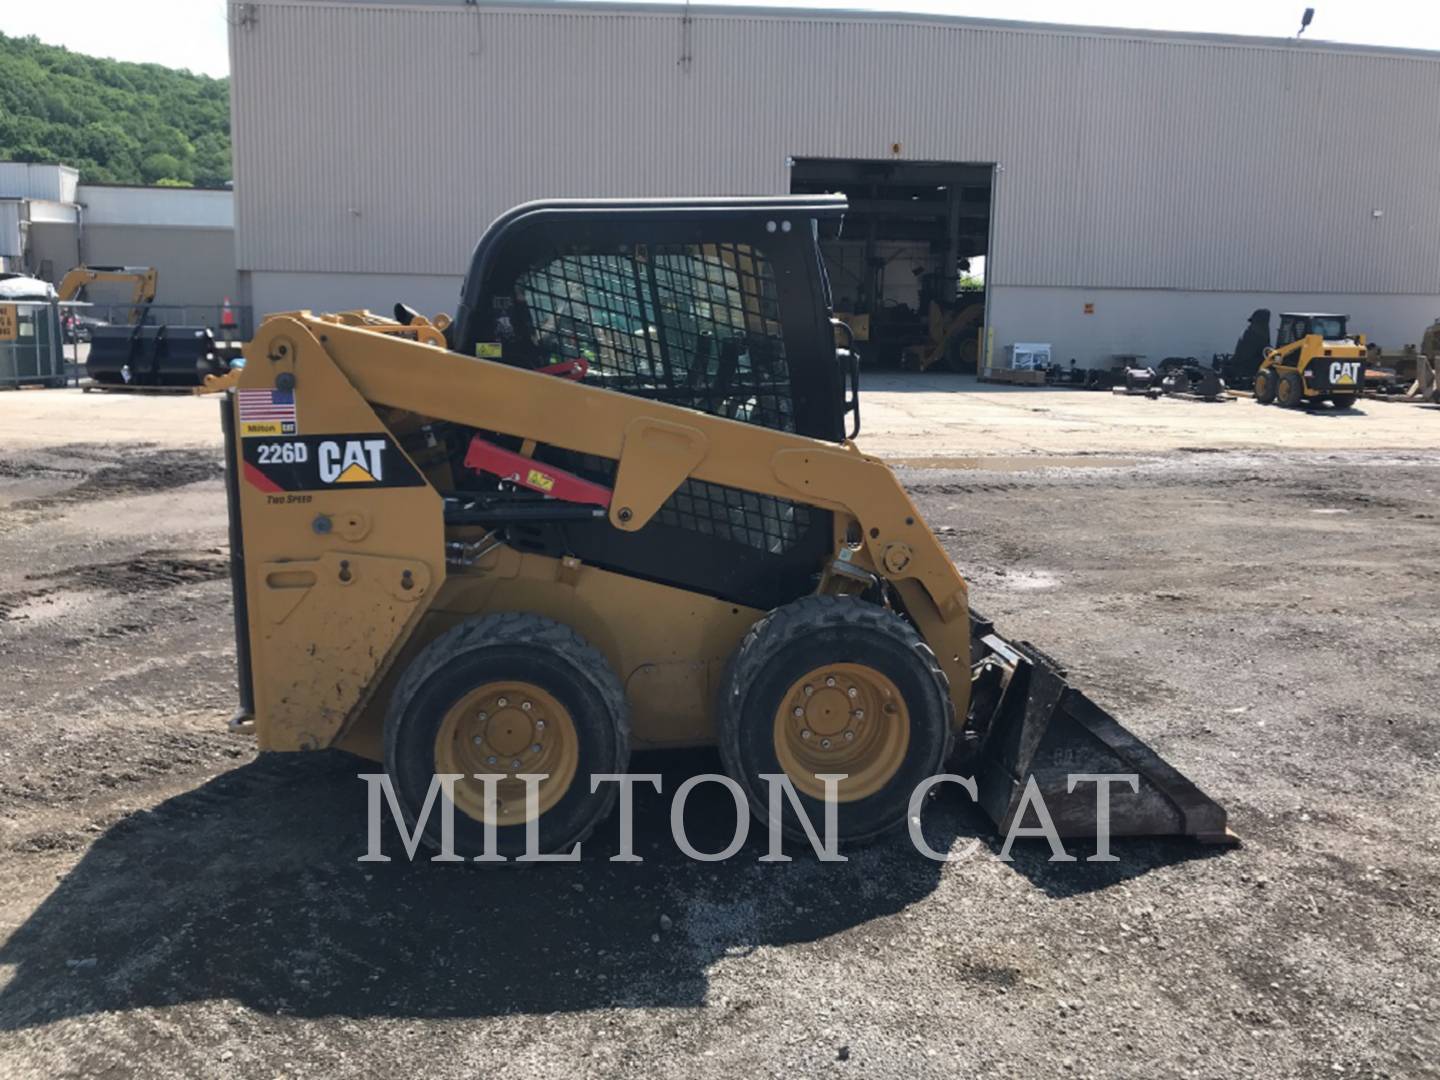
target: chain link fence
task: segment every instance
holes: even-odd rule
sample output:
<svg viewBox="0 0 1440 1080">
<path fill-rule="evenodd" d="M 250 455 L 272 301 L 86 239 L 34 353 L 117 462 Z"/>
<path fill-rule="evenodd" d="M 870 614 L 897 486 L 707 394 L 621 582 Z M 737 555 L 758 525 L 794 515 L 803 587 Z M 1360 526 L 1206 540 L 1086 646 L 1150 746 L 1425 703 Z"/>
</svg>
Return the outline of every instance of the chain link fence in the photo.
<svg viewBox="0 0 1440 1080">
<path fill-rule="evenodd" d="M 210 328 L 220 338 L 241 342 L 249 340 L 253 332 L 253 308 L 248 305 L 193 305 L 159 304 L 138 305 L 127 303 L 110 304 L 93 303 L 75 306 L 73 330 L 66 338 L 84 341 L 88 335 L 88 330 L 96 324 L 125 325 L 140 321 L 147 325 L 157 325 Z"/>
</svg>

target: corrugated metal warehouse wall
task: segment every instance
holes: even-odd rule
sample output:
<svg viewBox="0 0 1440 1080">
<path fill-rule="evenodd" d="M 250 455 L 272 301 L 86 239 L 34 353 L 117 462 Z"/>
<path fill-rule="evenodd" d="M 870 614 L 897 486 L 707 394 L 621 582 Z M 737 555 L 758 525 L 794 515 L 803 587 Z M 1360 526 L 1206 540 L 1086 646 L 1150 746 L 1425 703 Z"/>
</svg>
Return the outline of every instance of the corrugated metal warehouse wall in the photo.
<svg viewBox="0 0 1440 1080">
<path fill-rule="evenodd" d="M 29 224 L 30 267 L 38 275 L 57 284 L 68 270 L 82 262 L 94 265 L 146 265 L 155 267 L 159 273 L 157 300 L 162 304 L 218 305 L 227 297 L 238 303 L 239 291 L 236 269 L 233 197 L 230 191 L 193 189 L 90 185 L 70 186 L 70 203 L 48 204 L 57 212 Z M 126 303 L 133 292 L 130 284 L 102 283 L 86 288 L 86 298 L 97 303 Z"/>
<path fill-rule="evenodd" d="M 638 8 L 632 10 L 262 0 L 231 6 L 239 266 L 258 282 L 268 272 L 326 274 L 459 275 L 484 224 L 512 204 L 541 196 L 777 193 L 789 191 L 789 157 L 888 159 L 897 143 L 901 159 L 998 163 L 993 247 L 987 265 L 991 287 L 1221 291 L 1246 294 L 1409 295 L 1428 311 L 1440 281 L 1440 56 L 1284 42 L 853 15 Z"/>
</svg>

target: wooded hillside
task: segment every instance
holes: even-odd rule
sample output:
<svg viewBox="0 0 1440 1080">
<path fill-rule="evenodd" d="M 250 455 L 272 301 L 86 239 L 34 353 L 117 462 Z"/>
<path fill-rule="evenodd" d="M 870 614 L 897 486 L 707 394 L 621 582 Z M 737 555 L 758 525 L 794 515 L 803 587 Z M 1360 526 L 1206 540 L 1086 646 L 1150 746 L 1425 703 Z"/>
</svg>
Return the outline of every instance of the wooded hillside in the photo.
<svg viewBox="0 0 1440 1080">
<path fill-rule="evenodd" d="M 82 182 L 221 187 L 230 177 L 228 81 L 156 65 L 122 62 L 78 54 L 28 38 L 0 36 L 0 160 L 69 164 L 80 169 Z"/>
</svg>

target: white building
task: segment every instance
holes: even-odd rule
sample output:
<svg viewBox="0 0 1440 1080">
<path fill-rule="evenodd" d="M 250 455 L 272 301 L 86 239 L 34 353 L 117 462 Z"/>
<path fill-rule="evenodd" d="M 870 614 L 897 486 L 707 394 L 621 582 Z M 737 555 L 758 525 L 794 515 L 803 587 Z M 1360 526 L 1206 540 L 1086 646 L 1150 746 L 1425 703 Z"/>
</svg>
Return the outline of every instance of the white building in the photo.
<svg viewBox="0 0 1440 1080">
<path fill-rule="evenodd" d="M 77 170 L 66 166 L 0 162 L 0 270 L 27 273 L 56 284 L 76 265 L 144 265 L 158 268 L 157 302 L 168 305 L 219 305 L 227 296 L 239 300 L 235 255 L 234 200 L 232 191 L 80 184 Z M 91 300 L 128 300 L 129 288 L 96 284 L 89 291 Z"/>
<path fill-rule="evenodd" d="M 465 0 L 259 0 L 231 5 L 238 272 L 256 310 L 389 306 L 400 298 L 425 310 L 451 310 L 475 240 L 491 219 L 517 202 L 548 196 L 734 195 L 841 189 L 856 205 L 844 242 L 829 245 L 838 306 L 887 313 L 949 288 L 958 259 L 985 255 L 988 335 L 981 342 L 998 359 L 1013 341 L 1052 342 L 1057 359 L 1103 366 L 1113 354 L 1201 355 L 1230 350 L 1252 308 L 1340 310 L 1385 345 L 1413 341 L 1440 311 L 1440 54 L 1287 40 L 1173 34 L 864 13 L 655 5 L 469 3 Z"/>
</svg>

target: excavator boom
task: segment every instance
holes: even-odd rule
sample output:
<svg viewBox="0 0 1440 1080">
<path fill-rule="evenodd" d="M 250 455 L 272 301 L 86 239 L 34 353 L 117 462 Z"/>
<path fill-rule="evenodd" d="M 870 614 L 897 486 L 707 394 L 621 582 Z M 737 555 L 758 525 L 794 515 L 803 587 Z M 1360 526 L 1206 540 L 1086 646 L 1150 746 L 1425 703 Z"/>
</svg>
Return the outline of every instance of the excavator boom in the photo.
<svg viewBox="0 0 1440 1080">
<path fill-rule="evenodd" d="M 86 286 L 100 282 L 131 282 L 133 287 L 130 322 L 137 323 L 143 319 L 144 308 L 154 302 L 158 284 L 158 271 L 152 267 L 130 266 L 78 266 L 67 272 L 57 289 L 58 299 L 63 302 L 74 300 Z"/>
</svg>

